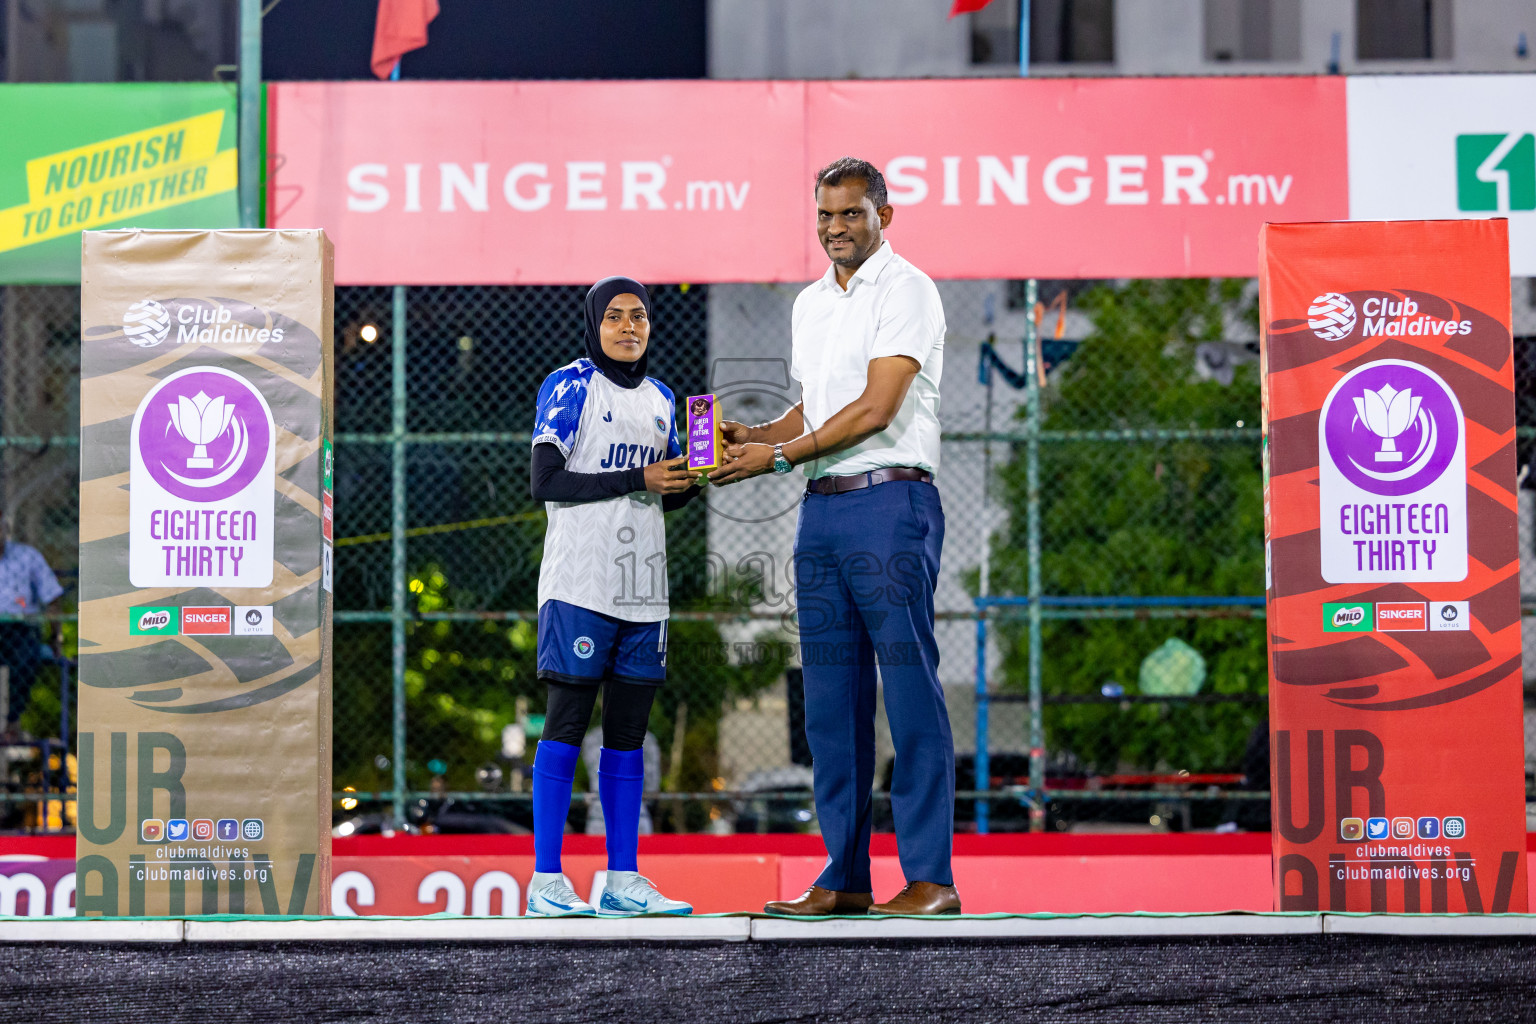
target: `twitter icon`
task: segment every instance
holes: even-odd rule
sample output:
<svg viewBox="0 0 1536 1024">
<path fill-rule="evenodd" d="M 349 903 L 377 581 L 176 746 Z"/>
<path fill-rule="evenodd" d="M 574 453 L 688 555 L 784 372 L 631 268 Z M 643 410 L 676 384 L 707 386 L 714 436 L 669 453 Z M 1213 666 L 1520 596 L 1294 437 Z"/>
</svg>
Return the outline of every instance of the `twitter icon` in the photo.
<svg viewBox="0 0 1536 1024">
<path fill-rule="evenodd" d="M 167 839 L 171 841 L 186 841 L 189 836 L 189 827 L 187 819 L 172 819 L 167 822 L 166 829 Z"/>
</svg>

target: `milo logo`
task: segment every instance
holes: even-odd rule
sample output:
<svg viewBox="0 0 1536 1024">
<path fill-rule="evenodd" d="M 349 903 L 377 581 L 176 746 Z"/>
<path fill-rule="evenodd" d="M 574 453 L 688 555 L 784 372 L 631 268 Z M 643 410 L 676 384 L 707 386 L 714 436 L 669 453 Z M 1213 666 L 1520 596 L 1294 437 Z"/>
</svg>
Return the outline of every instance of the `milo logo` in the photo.
<svg viewBox="0 0 1536 1024">
<path fill-rule="evenodd" d="M 140 607 L 130 608 L 130 635 L 174 635 L 178 634 L 179 616 L 179 608 L 164 606 Z"/>
<path fill-rule="evenodd" d="M 1357 603 L 1336 603 L 1324 605 L 1324 631 L 1330 632 L 1347 631 L 1370 632 L 1373 627 L 1373 607 L 1371 603 Z"/>
</svg>

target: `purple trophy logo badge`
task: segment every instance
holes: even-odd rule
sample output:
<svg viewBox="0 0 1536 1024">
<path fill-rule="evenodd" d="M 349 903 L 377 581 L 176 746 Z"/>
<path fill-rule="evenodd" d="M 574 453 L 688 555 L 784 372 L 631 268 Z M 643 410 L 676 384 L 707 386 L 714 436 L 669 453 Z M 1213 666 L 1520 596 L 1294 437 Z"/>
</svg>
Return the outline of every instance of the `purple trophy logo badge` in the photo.
<svg viewBox="0 0 1536 1024">
<path fill-rule="evenodd" d="M 1401 496 L 1419 491 L 1436 481 L 1449 465 L 1458 447 L 1461 425 L 1454 399 L 1440 379 L 1409 363 L 1381 362 L 1357 370 L 1331 397 L 1323 418 L 1327 455 L 1346 479 L 1370 493 L 1385 496 Z"/>
<path fill-rule="evenodd" d="M 272 437 L 268 414 L 256 389 L 239 376 L 206 369 L 183 374 L 162 385 L 144 412 L 138 435 L 141 456 L 150 475 L 168 492 L 188 501 L 211 502 L 228 498 L 248 486 L 263 466 Z"/>
</svg>

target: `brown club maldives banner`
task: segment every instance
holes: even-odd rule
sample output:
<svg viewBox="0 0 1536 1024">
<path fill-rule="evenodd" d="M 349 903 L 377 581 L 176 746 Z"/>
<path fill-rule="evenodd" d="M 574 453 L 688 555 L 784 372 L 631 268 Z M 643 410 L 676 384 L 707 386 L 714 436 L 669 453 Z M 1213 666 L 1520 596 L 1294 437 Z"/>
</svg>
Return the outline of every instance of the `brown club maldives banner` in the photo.
<svg viewBox="0 0 1536 1024">
<path fill-rule="evenodd" d="M 1506 220 L 1267 224 L 1260 235 L 1267 581 L 1270 666 L 1276 907 L 1295 911 L 1524 912 L 1527 908 L 1514 408 L 1507 221 Z"/>
<path fill-rule="evenodd" d="M 124 231 L 85 232 L 82 273 L 78 914 L 107 916 L 200 913 L 322 914 L 330 905 L 331 615 L 332 250 L 321 231 Z"/>
</svg>

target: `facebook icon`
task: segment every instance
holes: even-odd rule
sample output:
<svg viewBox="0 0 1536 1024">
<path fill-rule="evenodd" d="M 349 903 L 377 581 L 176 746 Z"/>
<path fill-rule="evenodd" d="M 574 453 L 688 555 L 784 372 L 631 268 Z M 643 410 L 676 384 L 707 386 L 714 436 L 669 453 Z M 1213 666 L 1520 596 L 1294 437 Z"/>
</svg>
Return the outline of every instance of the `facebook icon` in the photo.
<svg viewBox="0 0 1536 1024">
<path fill-rule="evenodd" d="M 1439 824 L 1439 819 L 1435 817 L 1420 817 L 1417 821 L 1417 830 L 1418 838 L 1422 839 L 1431 840 L 1439 838 L 1440 833 Z"/>
<path fill-rule="evenodd" d="M 239 836 L 239 822 L 234 819 L 220 819 L 217 823 L 217 836 L 220 841 L 235 841 Z"/>
</svg>

